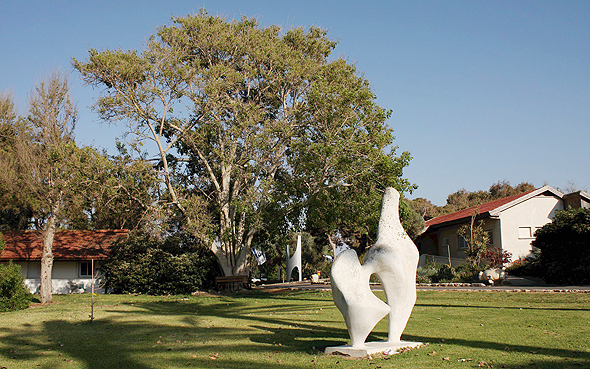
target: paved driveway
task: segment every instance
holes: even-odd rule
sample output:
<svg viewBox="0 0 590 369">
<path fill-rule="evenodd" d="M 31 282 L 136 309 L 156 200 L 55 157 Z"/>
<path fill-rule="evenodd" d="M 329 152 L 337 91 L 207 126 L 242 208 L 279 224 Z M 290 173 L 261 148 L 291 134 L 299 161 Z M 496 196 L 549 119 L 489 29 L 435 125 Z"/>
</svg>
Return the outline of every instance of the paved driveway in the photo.
<svg viewBox="0 0 590 369">
<path fill-rule="evenodd" d="M 423 285 L 418 285 L 416 290 L 437 291 L 499 291 L 522 292 L 575 292 L 590 293 L 590 286 L 552 286 L 536 284 L 537 285 L 519 285 L 497 286 L 488 286 L 480 284 L 451 284 Z M 311 290 L 331 290 L 330 284 L 326 282 L 313 284 L 309 281 L 304 281 L 300 282 L 289 282 L 263 285 L 256 287 L 267 290 L 278 289 Z M 379 284 L 375 284 L 371 286 L 373 290 L 383 290 Z"/>
</svg>

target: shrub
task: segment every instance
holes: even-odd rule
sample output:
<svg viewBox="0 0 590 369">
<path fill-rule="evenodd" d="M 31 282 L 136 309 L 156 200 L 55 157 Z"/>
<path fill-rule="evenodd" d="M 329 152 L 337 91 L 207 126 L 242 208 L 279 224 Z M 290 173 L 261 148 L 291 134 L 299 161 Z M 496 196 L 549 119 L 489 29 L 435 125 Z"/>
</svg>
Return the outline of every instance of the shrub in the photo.
<svg viewBox="0 0 590 369">
<path fill-rule="evenodd" d="M 475 274 L 468 264 L 460 265 L 458 267 L 454 268 L 446 264 L 429 263 L 417 269 L 417 283 L 445 283 L 452 282 L 456 283 L 461 282 L 472 282 L 475 278 Z"/>
<path fill-rule="evenodd" d="M 105 288 L 114 293 L 138 293 L 155 295 L 176 294 L 185 294 L 213 287 L 215 276 L 220 274 L 215 257 L 211 251 L 198 243 L 193 237 L 183 234 L 172 236 L 162 241 L 155 240 L 144 234 L 136 234 L 113 245 L 109 256 L 102 268 L 105 276 Z"/>
<path fill-rule="evenodd" d="M 9 262 L 7 265 L 0 265 L 0 312 L 27 309 L 33 297 L 24 283 L 24 278 L 21 273 L 18 265 Z"/>
<path fill-rule="evenodd" d="M 512 256 L 512 253 L 502 249 L 498 248 L 488 248 L 483 252 L 483 257 L 490 262 L 490 268 L 501 268 L 504 264 L 509 263 Z"/>
<path fill-rule="evenodd" d="M 431 278 L 434 283 L 440 283 L 453 282 L 453 281 L 455 277 L 455 273 L 454 268 L 446 264 L 439 264 L 438 270 L 437 271 Z"/>
<path fill-rule="evenodd" d="M 456 281 L 461 282 L 474 282 L 478 281 L 478 275 L 480 270 L 472 268 L 472 266 L 468 264 L 461 264 L 455 268 Z"/>
<path fill-rule="evenodd" d="M 541 250 L 540 262 L 546 282 L 561 284 L 590 284 L 590 209 L 579 208 L 557 211 L 554 220 L 535 232 L 536 239 L 531 244 Z"/>
<path fill-rule="evenodd" d="M 416 279 L 418 283 L 433 283 L 432 280 L 432 276 L 436 274 L 437 272 L 436 264 L 431 263 L 427 263 L 427 264 L 421 267 L 418 267 L 417 271 L 417 275 Z"/>
</svg>

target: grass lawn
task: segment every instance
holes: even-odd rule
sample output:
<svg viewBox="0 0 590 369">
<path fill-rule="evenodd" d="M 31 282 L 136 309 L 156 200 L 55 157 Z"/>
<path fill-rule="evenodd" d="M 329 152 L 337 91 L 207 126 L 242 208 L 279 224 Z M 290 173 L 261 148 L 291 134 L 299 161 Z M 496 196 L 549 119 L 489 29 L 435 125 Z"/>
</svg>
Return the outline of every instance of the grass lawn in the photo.
<svg viewBox="0 0 590 369">
<path fill-rule="evenodd" d="M 330 292 L 306 291 L 285 291 L 276 293 L 253 291 L 232 296 L 182 296 L 160 297 L 124 295 L 99 295 L 96 299 L 94 323 L 89 322 L 90 295 L 54 296 L 56 303 L 16 312 L 0 313 L 0 368 L 231 368 L 241 369 L 252 368 L 469 368 L 480 367 L 513 368 L 590 368 L 590 294 L 574 293 L 444 292 L 421 292 L 402 339 L 429 343 L 419 349 L 387 357 L 378 354 L 371 359 L 352 359 L 343 356 L 323 356 L 324 347 L 347 343 L 347 334 L 342 317 L 332 301 Z M 376 328 L 368 340 L 386 339 L 386 318 Z"/>
</svg>

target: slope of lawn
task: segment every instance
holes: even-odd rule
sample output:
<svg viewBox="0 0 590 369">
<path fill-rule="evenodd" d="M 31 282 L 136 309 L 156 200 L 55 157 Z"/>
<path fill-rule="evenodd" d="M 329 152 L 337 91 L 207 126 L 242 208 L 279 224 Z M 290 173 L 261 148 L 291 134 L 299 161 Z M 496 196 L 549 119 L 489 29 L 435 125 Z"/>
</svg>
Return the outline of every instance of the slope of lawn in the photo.
<svg viewBox="0 0 590 369">
<path fill-rule="evenodd" d="M 371 358 L 361 359 L 323 355 L 323 348 L 347 343 L 347 334 L 341 315 L 334 305 L 329 291 L 288 291 L 270 292 L 252 291 L 234 295 L 211 295 L 158 297 L 126 295 L 98 295 L 94 311 L 95 321 L 90 323 L 90 295 L 54 296 L 55 303 L 48 306 L 35 306 L 23 311 L 0 313 L 0 368 L 237 368 L 461 368 L 485 367 L 506 368 L 590 368 L 590 294 L 575 293 L 443 292 L 419 292 L 417 302 L 403 339 L 428 343 L 422 348 L 392 356 L 375 355 Z M 376 328 L 368 340 L 386 339 L 387 323 L 385 318 Z"/>
</svg>

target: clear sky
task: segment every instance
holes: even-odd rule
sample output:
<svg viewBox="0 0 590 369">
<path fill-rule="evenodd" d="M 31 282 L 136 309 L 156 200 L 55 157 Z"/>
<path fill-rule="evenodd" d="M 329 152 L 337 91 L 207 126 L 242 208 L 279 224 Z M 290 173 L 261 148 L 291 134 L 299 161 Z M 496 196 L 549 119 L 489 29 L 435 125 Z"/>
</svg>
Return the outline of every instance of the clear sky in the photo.
<svg viewBox="0 0 590 369">
<path fill-rule="evenodd" d="M 123 1 L 16 1 L 0 0 L 0 91 L 9 91 L 15 96 L 21 113 L 26 113 L 28 96 L 35 83 L 55 69 L 68 73 L 80 114 L 75 133 L 79 143 L 113 150 L 115 138 L 122 129 L 100 124 L 97 115 L 88 108 L 101 91 L 84 86 L 71 66 L 71 57 L 86 61 L 88 49 L 143 49 L 146 41 L 158 26 L 170 23 L 171 16 L 184 16 L 204 8 L 211 14 L 233 19 L 241 16 L 256 17 L 263 26 L 276 24 L 285 28 L 314 25 L 327 29 L 330 38 L 340 41 L 334 56 L 343 56 L 355 64 L 370 82 L 380 105 L 394 111 L 388 123 L 394 129 L 398 151 L 409 151 L 414 157 L 404 176 L 420 186 L 409 198 L 424 197 L 439 205 L 444 205 L 447 195 L 460 189 L 484 190 L 499 180 L 509 180 L 513 185 L 526 180 L 539 187 L 546 184 L 563 189 L 573 184 L 580 189 L 590 189 L 590 1 L 369 1 L 330 0 L 266 1 Z"/>
</svg>

